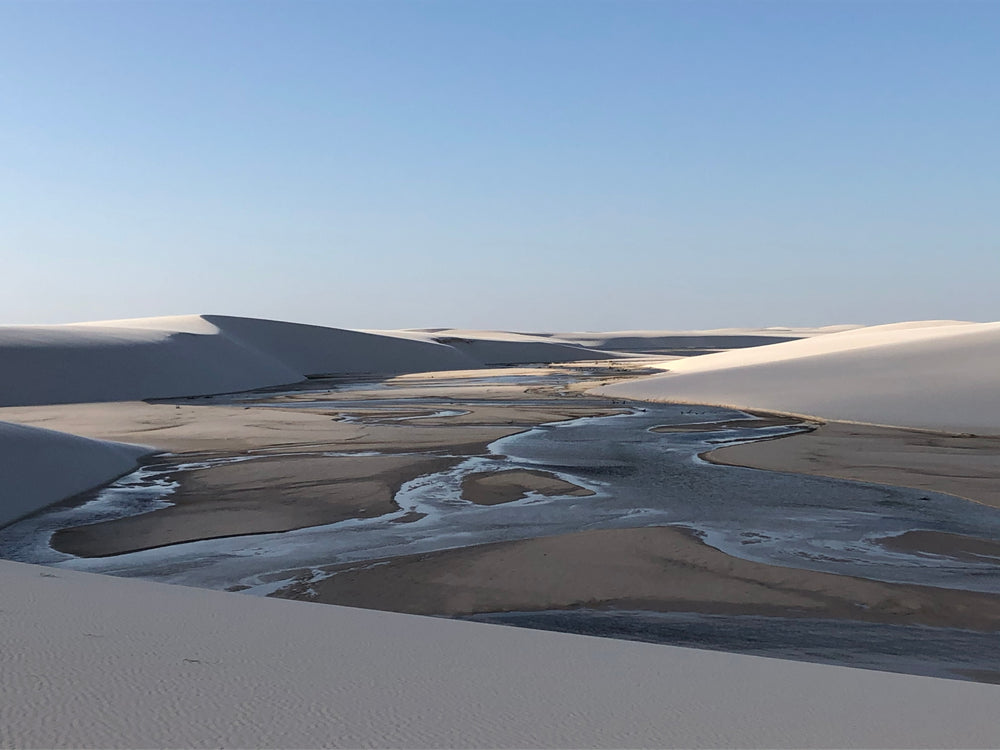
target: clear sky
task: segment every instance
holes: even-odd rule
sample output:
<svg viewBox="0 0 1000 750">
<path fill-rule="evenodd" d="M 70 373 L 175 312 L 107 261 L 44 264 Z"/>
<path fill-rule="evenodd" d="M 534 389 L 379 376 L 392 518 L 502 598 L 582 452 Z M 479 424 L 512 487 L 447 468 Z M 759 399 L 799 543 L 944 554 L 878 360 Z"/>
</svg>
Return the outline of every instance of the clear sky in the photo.
<svg viewBox="0 0 1000 750">
<path fill-rule="evenodd" d="M 480 327 L 547 330 L 875 323 L 918 318 L 1000 319 L 1000 2 L 737 2 L 439 1 L 0 2 L 0 323 L 39 323 L 199 312 L 259 316 L 348 327 Z"/>
</svg>

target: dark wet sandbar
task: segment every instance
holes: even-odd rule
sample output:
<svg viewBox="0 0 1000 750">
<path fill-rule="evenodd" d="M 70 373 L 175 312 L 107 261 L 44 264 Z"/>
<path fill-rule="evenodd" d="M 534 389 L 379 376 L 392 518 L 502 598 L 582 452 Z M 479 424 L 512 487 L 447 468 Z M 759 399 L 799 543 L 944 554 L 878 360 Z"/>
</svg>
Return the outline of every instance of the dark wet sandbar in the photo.
<svg viewBox="0 0 1000 750">
<path fill-rule="evenodd" d="M 493 505 L 516 501 L 525 498 L 531 491 L 546 496 L 593 496 L 595 492 L 562 479 L 548 472 L 531 470 L 514 469 L 494 472 L 481 472 L 467 475 L 462 481 L 462 498 L 481 505 Z"/>
<path fill-rule="evenodd" d="M 886 549 L 912 554 L 928 554 L 975 562 L 1000 562 L 1000 541 L 944 532 L 918 530 L 909 531 L 897 536 L 882 538 L 880 542 Z"/>
<path fill-rule="evenodd" d="M 140 515 L 59 530 L 53 535 L 51 543 L 55 550 L 83 557 L 99 557 L 205 539 L 283 531 L 333 523 L 353 518 L 375 517 L 400 510 L 393 498 L 402 484 L 417 477 L 449 468 L 461 459 L 426 456 L 377 456 L 333 457 L 296 455 L 263 458 L 184 473 L 179 477 L 183 487 L 170 499 L 175 505 Z"/>
<path fill-rule="evenodd" d="M 678 526 L 575 532 L 558 536 L 496 543 L 430 553 L 329 568 L 330 578 L 286 587 L 277 596 L 335 604 L 411 613 L 455 616 L 491 612 L 536 611 L 577 608 L 845 619 L 866 622 L 964 628 L 992 632 L 1000 628 L 1000 595 L 895 583 L 782 567 L 734 558 L 702 542 L 690 530 Z"/>
</svg>

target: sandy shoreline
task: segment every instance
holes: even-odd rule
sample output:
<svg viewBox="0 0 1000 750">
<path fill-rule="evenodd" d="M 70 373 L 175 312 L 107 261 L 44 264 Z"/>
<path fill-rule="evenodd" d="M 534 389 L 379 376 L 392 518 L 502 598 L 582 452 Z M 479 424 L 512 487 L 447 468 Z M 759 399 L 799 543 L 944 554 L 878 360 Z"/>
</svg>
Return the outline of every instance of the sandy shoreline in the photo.
<svg viewBox="0 0 1000 750">
<path fill-rule="evenodd" d="M 703 459 L 719 464 L 847 479 L 944 493 L 994 507 L 1000 507 L 1000 437 L 957 435 L 937 432 L 829 421 L 813 431 L 776 439 L 719 448 L 704 454 Z"/>
<path fill-rule="evenodd" d="M 745 420 L 728 420 L 724 421 L 708 422 L 680 425 L 666 425 L 652 428 L 652 432 L 666 433 L 711 432 L 748 426 L 749 422 Z M 789 416 L 749 410 L 742 410 L 747 414 L 754 416 L 753 425 L 757 428 L 780 426 L 805 425 L 812 428 L 814 423 L 799 417 Z"/>
<path fill-rule="evenodd" d="M 285 598 L 418 614 L 461 616 L 487 612 L 536 611 L 579 608 L 825 618 L 889 624 L 914 624 L 994 632 L 1000 622 L 1000 595 L 892 583 L 771 565 L 735 558 L 705 544 L 683 527 L 649 527 L 630 529 L 592 531 L 475 546 L 354 565 L 331 566 L 327 571 L 335 574 L 322 580 L 293 585 L 274 595 Z"/>
<path fill-rule="evenodd" d="M 372 518 L 401 510 L 393 498 L 405 482 L 455 466 L 466 457 L 486 455 L 488 444 L 540 424 L 620 412 L 604 400 L 585 399 L 524 385 L 464 385 L 464 377 L 485 378 L 497 371 L 478 371 L 392 379 L 355 389 L 324 392 L 259 394 L 266 407 L 251 399 L 246 406 L 226 405 L 226 399 L 190 399 L 167 403 L 132 402 L 0 409 L 0 418 L 123 442 L 144 442 L 173 453 L 154 457 L 146 463 L 167 468 L 162 476 L 179 486 L 165 498 L 172 505 L 142 514 L 59 530 L 51 538 L 55 550 L 80 557 L 102 557 L 193 541 L 294 530 L 356 518 Z M 556 477 L 526 476 L 481 477 L 467 485 L 470 500 L 487 504 L 517 500 L 526 490 L 549 494 L 587 492 Z M 527 377 L 547 370 L 517 369 L 500 371 L 505 378 Z M 424 403 L 430 397 L 447 400 L 448 415 L 436 416 L 441 409 Z M 388 397 L 410 406 L 365 407 Z M 201 463 L 211 468 L 185 468 Z"/>
<path fill-rule="evenodd" d="M 577 397 L 586 385 L 572 382 L 558 388 L 523 384 L 467 382 L 467 372 L 403 376 L 384 383 L 319 393 L 297 390 L 261 396 L 241 407 L 203 398 L 199 407 L 181 403 L 134 403 L 0 409 L 0 415 L 114 440 L 146 440 L 179 453 L 166 459 L 181 464 L 207 459 L 236 462 L 174 474 L 179 484 L 169 507 L 136 516 L 64 529 L 52 537 L 56 550 L 84 557 L 105 556 L 197 540 L 298 529 L 353 518 L 372 518 L 401 510 L 393 497 L 405 481 L 452 467 L 467 456 L 485 456 L 487 444 L 539 424 L 618 411 L 610 401 Z M 493 611 L 526 611 L 584 606 L 793 617 L 811 616 L 990 630 L 1000 619 L 999 600 L 989 595 L 882 583 L 812 571 L 764 565 L 729 556 L 674 528 L 575 533 L 396 558 L 364 570 L 343 570 L 319 584 L 285 590 L 282 596 L 419 614 L 462 615 Z M 706 456 L 711 461 L 753 466 L 761 453 L 771 462 L 763 468 L 896 484 L 915 467 L 923 467 L 920 486 L 957 495 L 956 486 L 990 489 L 992 439 L 931 435 L 923 432 L 827 423 L 811 433 L 717 449 Z M 513 502 L 530 494 L 583 496 L 593 493 L 547 472 L 522 470 L 468 474 L 460 487 L 465 500 L 484 505 Z M 980 549 L 973 538 L 949 534 L 886 539 L 883 546 L 923 554 L 966 556 Z M 655 429 L 664 432 L 720 430 L 750 423 L 730 420 Z M 771 427 L 798 422 L 790 417 L 757 412 L 754 426 Z"/>
<path fill-rule="evenodd" d="M 181 486 L 169 498 L 171 506 L 135 516 L 59 530 L 54 534 L 50 545 L 58 551 L 82 557 L 107 556 L 199 540 L 285 531 L 333 523 L 347 519 L 376 517 L 400 510 L 393 498 L 403 483 L 426 473 L 441 471 L 455 465 L 459 459 L 407 456 L 359 456 L 347 461 L 331 461 L 320 456 L 306 455 L 256 459 L 178 475 Z"/>
<path fill-rule="evenodd" d="M 108 746 L 705 746 L 994 746 L 996 687 L 762 658 L 220 593 L 0 561 L 4 595 L 0 650 L 3 671 L 0 746 Z M 37 434 L 39 464 L 5 456 L 4 472 L 32 487 L 51 474 L 75 478 L 68 491 L 50 482 L 30 499 L 36 509 L 119 474 L 144 451 L 115 445 L 89 446 L 75 435 L 156 447 L 179 461 L 254 457 L 253 461 L 215 466 L 215 478 L 177 471 L 189 505 L 149 519 L 145 543 L 353 517 L 392 509 L 392 489 L 407 476 L 482 450 L 484 443 L 539 423 L 615 408 L 614 400 L 574 399 L 594 383 L 567 383 L 555 388 L 474 383 L 482 369 L 461 385 L 448 374 L 407 376 L 375 383 L 368 396 L 338 385 L 322 404 L 305 404 L 288 383 L 319 372 L 380 372 L 375 364 L 406 352 L 405 366 L 419 370 L 478 367 L 498 357 L 579 356 L 581 350 L 515 336 L 441 343 L 434 332 L 373 337 L 233 318 L 124 321 L 115 325 L 14 330 L 15 348 L 25 339 L 31 367 L 10 367 L 5 404 L 35 405 L 0 410 L 0 420 L 59 429 L 71 435 Z M 535 603 L 822 617 L 977 628 L 988 633 L 998 619 L 997 596 L 872 581 L 738 560 L 700 542 L 682 529 L 662 527 L 581 532 L 419 555 L 317 581 L 329 594 L 377 607 L 379 595 L 437 610 L 520 608 Z M 996 557 L 994 540 L 916 530 L 880 541 L 889 550 L 979 560 Z M 951 443 L 928 446 L 935 481 L 966 481 L 978 493 L 995 479 L 980 467 L 995 451 Z M 280 409 L 199 396 L 170 403 L 124 402 L 120 399 L 239 390 L 270 383 Z M 851 381 L 836 373 L 839 397 L 871 396 L 881 372 L 896 389 L 899 367 L 864 356 L 877 372 Z M 910 464 L 857 462 L 857 445 L 838 455 L 843 466 L 905 474 Z M 943 370 L 935 375 L 964 404 L 979 403 L 975 392 Z M 795 411 L 795 393 L 768 375 L 764 389 L 783 399 L 773 409 Z M 143 537 L 139 527 L 108 526 L 93 544 Z M 504 497 L 539 490 L 531 478 L 500 477 Z M 469 514 L 545 509 L 544 499 L 492 509 L 466 504 Z M 356 453 L 350 471 L 314 462 L 323 453 Z M 995 372 L 986 359 L 969 360 L 964 343 L 957 361 L 967 374 Z M 988 663 L 972 657 L 966 675 L 985 681 L 998 679 Z M 811 365 L 789 381 L 823 395 Z M 607 378 L 637 373 L 644 363 L 607 364 Z M 296 501 L 281 509 L 261 491 L 269 484 Z M 913 414 L 914 420 L 939 419 L 953 407 L 934 399 L 938 412 Z M 443 383 L 437 410 L 417 401 Z M 46 406 L 85 397 L 108 403 Z M 98 479 L 83 481 L 85 467 L 100 469 Z M 398 351 L 393 338 L 416 340 Z M 389 536 L 414 525 L 390 524 Z M 66 364 L 81 382 L 68 382 Z M 796 438 L 761 445 L 793 445 Z"/>
<path fill-rule="evenodd" d="M 910 531 L 897 536 L 885 538 L 881 543 L 888 549 L 912 553 L 951 557 L 955 559 L 982 562 L 989 561 L 1000 564 L 1000 541 L 934 531 Z"/>
<path fill-rule="evenodd" d="M 1000 322 L 915 321 L 904 323 L 867 327 L 760 347 L 729 351 L 662 363 L 660 375 L 595 389 L 601 395 L 645 401 L 716 405 L 814 417 L 822 420 L 899 426 L 914 429 L 996 436 L 1000 431 L 1000 406 L 994 374 L 1000 369 Z"/>
<path fill-rule="evenodd" d="M 492 505 L 515 501 L 525 498 L 531 492 L 546 496 L 557 496 L 561 495 L 582 497 L 594 495 L 593 491 L 564 480 L 548 472 L 527 470 L 507 470 L 496 472 L 483 472 L 467 475 L 462 481 L 462 498 L 481 505 Z"/>
</svg>

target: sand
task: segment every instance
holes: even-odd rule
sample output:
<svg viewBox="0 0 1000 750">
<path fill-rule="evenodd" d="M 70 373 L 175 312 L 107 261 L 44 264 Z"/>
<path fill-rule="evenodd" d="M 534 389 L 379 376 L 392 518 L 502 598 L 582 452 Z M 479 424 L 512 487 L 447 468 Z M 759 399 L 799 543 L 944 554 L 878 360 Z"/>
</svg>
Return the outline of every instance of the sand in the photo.
<svg viewBox="0 0 1000 750">
<path fill-rule="evenodd" d="M 52 536 L 55 549 L 82 557 L 98 557 L 211 538 L 286 531 L 357 518 L 376 517 L 401 510 L 393 499 L 402 484 L 425 474 L 442 471 L 473 455 L 485 455 L 489 443 L 537 425 L 578 417 L 617 413 L 616 409 L 568 397 L 559 402 L 534 403 L 531 385 L 478 386 L 480 398 L 487 394 L 509 401 L 506 406 L 448 403 L 450 416 L 413 419 L 437 413 L 438 409 L 363 409 L 355 403 L 405 394 L 419 405 L 421 397 L 456 398 L 470 393 L 462 372 L 426 380 L 387 381 L 377 390 L 333 391 L 327 394 L 276 394 L 268 403 L 289 408 L 250 406 L 191 406 L 185 403 L 128 402 L 0 409 L 0 418 L 44 425 L 104 439 L 143 441 L 174 454 L 152 458 L 153 465 L 176 470 L 166 475 L 180 485 L 166 499 L 172 505 L 135 516 L 64 529 Z M 523 497 L 525 492 L 592 494 L 550 475 L 516 472 L 509 476 L 469 484 L 469 497 L 495 503 L 498 494 L 508 501 Z M 301 399 L 324 399 L 322 408 L 290 408 Z M 185 470 L 185 466 L 207 461 L 216 464 L 210 469 Z"/>
<path fill-rule="evenodd" d="M 533 339 L 456 339 L 450 343 L 433 336 L 367 332 L 266 320 L 213 315 L 190 315 L 50 326 L 0 326 L 0 406 L 131 400 L 231 392 L 298 382 L 308 377 L 332 373 L 393 373 L 469 369 L 491 365 L 612 358 L 618 354 L 584 348 L 574 343 Z"/>
<path fill-rule="evenodd" d="M 0 647 L 0 745 L 12 747 L 744 747 L 994 747 L 1000 726 L 996 710 L 1000 687 L 647 644 L 261 598 L 0 562 L 0 586 L 4 593 Z"/>
<path fill-rule="evenodd" d="M 612 350 L 608 347 L 586 347 L 577 342 L 553 337 L 502 331 L 439 329 L 430 331 L 370 331 L 379 335 L 398 337 L 418 341 L 426 341 L 448 346 L 471 360 L 486 366 L 525 364 L 547 362 L 574 362 L 587 359 L 598 360 L 631 355 Z"/>
<path fill-rule="evenodd" d="M 599 350 L 625 352 L 633 354 L 672 354 L 684 356 L 731 349 L 737 349 L 765 345 L 832 333 L 858 327 L 848 325 L 817 328 L 735 328 L 694 331 L 631 331 L 504 334 L 506 340 L 562 342 Z M 497 332 L 454 329 L 435 329 L 432 334 L 438 338 L 470 338 L 479 339 L 497 337 Z"/>
<path fill-rule="evenodd" d="M 1000 729 L 995 709 L 1000 687 L 873 672 L 188 589 L 0 561 L 0 671 L 0 745 L 23 747 L 595 746 L 770 747 L 994 746 Z M 374 334 L 214 315 L 86 325 L 0 328 L 0 404 L 40 406 L 2 411 L 0 419 L 66 430 L 71 436 L 0 424 L 3 513 L 43 506 L 126 472 L 148 449 L 109 444 L 124 441 L 179 452 L 285 451 L 297 462 L 319 447 L 348 441 L 353 450 L 413 438 L 422 448 L 454 446 L 455 436 L 424 426 L 345 422 L 330 413 L 138 403 L 136 399 L 205 394 L 298 382 L 308 375 L 483 367 L 484 361 L 608 357 L 563 341 L 519 340 L 517 336 L 443 343 L 430 334 Z M 437 558 L 406 563 L 432 576 L 412 583 L 457 606 L 482 596 L 511 601 L 507 571 L 480 594 L 462 588 L 485 570 L 521 570 L 527 598 L 580 598 L 551 555 L 589 573 L 600 588 L 622 571 L 636 573 L 631 602 L 696 600 L 699 589 L 719 602 L 776 612 L 869 605 L 873 616 L 928 623 L 995 621 L 993 600 L 956 591 L 942 600 L 923 590 L 778 568 L 749 569 L 672 529 L 648 529 L 581 545 L 575 535 L 535 541 L 515 554 L 501 544 L 469 551 L 469 570 L 434 571 Z M 968 425 L 993 424 L 993 328 L 948 325 L 937 333 L 882 330 L 883 349 L 845 343 L 798 360 L 799 370 L 769 371 L 743 392 L 708 371 L 693 396 L 711 392 L 757 408 L 816 414 L 854 409 L 875 422 L 910 413 L 916 426 L 973 431 Z M 525 413 L 508 424 L 468 425 L 467 446 L 514 428 Z M 898 373 L 925 373 L 927 377 L 900 388 Z M 673 387 L 652 389 L 656 398 L 677 398 Z M 848 333 L 823 333 L 804 342 L 833 340 Z M 794 388 L 804 377 L 811 391 Z"/>
<path fill-rule="evenodd" d="M 275 595 L 289 598 L 417 614 L 462 615 L 491 612 L 586 608 L 845 619 L 867 622 L 961 628 L 993 632 L 1000 621 L 1000 596 L 912 585 L 883 583 L 859 578 L 782 567 L 733 558 L 701 542 L 683 527 L 655 527 L 634 529 L 587 531 L 551 537 L 497 543 L 390 559 L 378 564 L 331 566 L 334 575 L 323 580 L 293 585 Z"/>
<path fill-rule="evenodd" d="M 461 490 L 463 499 L 482 505 L 492 505 L 515 501 L 526 498 L 531 493 L 547 496 L 567 495 L 572 496 L 592 496 L 594 492 L 562 479 L 548 472 L 527 470 L 506 470 L 495 472 L 480 472 L 467 475 L 463 480 Z"/>
<path fill-rule="evenodd" d="M 103 484 L 134 469 L 142 456 L 153 452 L 150 448 L 101 440 L 94 440 L 51 430 L 0 422 L 0 527 L 51 503 Z"/>
<path fill-rule="evenodd" d="M 844 421 L 983 435 L 1000 435 L 1000 400 L 997 396 L 996 372 L 1000 371 L 1000 323 L 960 323 L 933 321 L 863 328 L 766 346 L 665 362 L 666 374 L 600 388 L 598 392 L 609 397 L 720 405 Z"/>
<path fill-rule="evenodd" d="M 57 407 L 40 407 L 0 409 L 0 419 L 27 425 L 46 427 L 105 440 L 132 442 L 144 441 L 158 449 L 179 453 L 216 451 L 224 453 L 281 448 L 286 451 L 345 450 L 357 452 L 376 450 L 406 451 L 480 446 L 538 423 L 586 415 L 593 412 L 614 413 L 615 409 L 591 410 L 569 404 L 565 409 L 545 407 L 536 410 L 529 406 L 503 409 L 501 419 L 487 409 L 480 417 L 459 418 L 453 429 L 438 429 L 450 425 L 444 420 L 425 420 L 396 424 L 341 421 L 340 415 L 353 413 L 353 409 L 342 409 L 334 403 L 323 409 L 289 409 L 213 406 L 187 406 L 133 402 L 120 402 L 111 404 L 76 404 Z"/>
<path fill-rule="evenodd" d="M 897 536 L 884 538 L 881 543 L 888 549 L 906 552 L 949 557 L 961 560 L 977 562 L 993 562 L 1000 563 L 1000 541 L 942 532 L 918 530 L 920 531 L 909 531 Z"/>
<path fill-rule="evenodd" d="M 651 431 L 661 433 L 710 432 L 729 429 L 745 427 L 749 424 L 746 420 L 733 419 L 735 420 L 695 423 L 679 425 L 664 425 L 652 428 Z M 762 428 L 778 426 L 800 425 L 813 429 L 816 424 L 794 417 L 786 417 L 779 415 L 772 415 L 764 413 L 757 413 L 748 411 L 747 414 L 753 414 L 756 418 L 752 423 L 755 428 Z"/>
<path fill-rule="evenodd" d="M 1000 438 L 960 436 L 896 428 L 829 422 L 812 432 L 778 439 L 716 449 L 703 457 L 716 463 L 857 480 L 949 494 L 1000 508 Z"/>
<path fill-rule="evenodd" d="M 594 392 L 613 397 L 723 405 L 804 416 L 826 424 L 811 433 L 776 440 L 718 449 L 705 456 L 713 462 L 779 471 L 805 473 L 944 492 L 1000 508 L 1000 404 L 996 375 L 1000 368 L 1000 323 L 965 323 L 953 321 L 918 321 L 837 332 L 791 342 L 662 363 L 667 374 L 597 388 Z"/>
</svg>

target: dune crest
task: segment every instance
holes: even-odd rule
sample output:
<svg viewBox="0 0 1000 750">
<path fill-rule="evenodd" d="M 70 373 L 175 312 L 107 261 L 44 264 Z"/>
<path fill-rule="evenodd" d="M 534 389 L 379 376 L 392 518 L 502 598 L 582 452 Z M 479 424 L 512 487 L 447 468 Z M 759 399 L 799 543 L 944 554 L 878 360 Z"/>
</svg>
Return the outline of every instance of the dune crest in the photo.
<svg viewBox="0 0 1000 750">
<path fill-rule="evenodd" d="M 564 342 L 549 342 L 542 339 L 465 338 L 359 331 L 260 319 L 215 315 L 187 315 L 46 326 L 0 326 L 0 406 L 131 400 L 212 394 L 294 383 L 314 375 L 377 373 L 394 374 L 443 370 L 474 369 L 488 365 L 607 358 L 615 355 Z"/>
<path fill-rule="evenodd" d="M 1000 434 L 1000 384 L 995 373 L 1000 372 L 1000 323 L 958 323 L 950 321 L 923 321 L 863 328 L 750 349 L 732 351 L 664 363 L 665 374 L 597 389 L 602 395 L 643 400 L 709 404 L 783 412 L 830 419 L 961 433 Z"/>
</svg>

